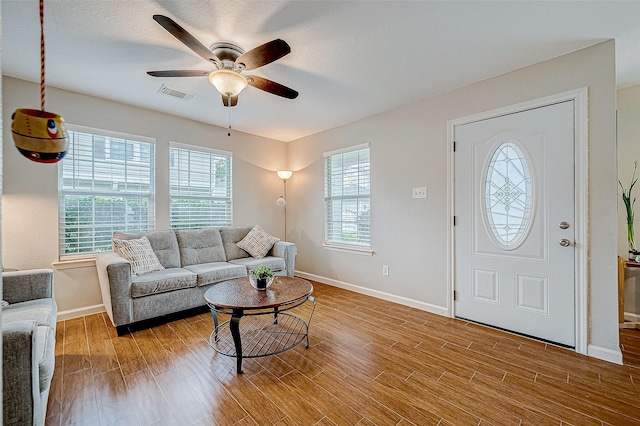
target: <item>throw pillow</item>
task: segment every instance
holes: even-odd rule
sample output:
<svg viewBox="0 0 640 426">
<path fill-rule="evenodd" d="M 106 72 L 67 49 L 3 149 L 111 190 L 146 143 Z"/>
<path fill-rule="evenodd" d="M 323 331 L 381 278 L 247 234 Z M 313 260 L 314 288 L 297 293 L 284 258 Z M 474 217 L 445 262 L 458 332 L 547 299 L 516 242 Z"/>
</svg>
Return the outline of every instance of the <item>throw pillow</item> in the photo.
<svg viewBox="0 0 640 426">
<path fill-rule="evenodd" d="M 118 254 L 130 262 L 132 266 L 132 275 L 140 275 L 151 272 L 165 269 L 160 263 L 150 244 L 149 240 L 145 237 L 138 239 L 124 240 L 112 239 L 113 250 Z"/>
<path fill-rule="evenodd" d="M 260 227 L 257 224 L 242 240 L 237 243 L 237 246 L 247 252 L 252 256 L 256 258 L 264 258 L 266 255 L 276 242 L 280 241 L 280 239 L 269 234 Z"/>
</svg>

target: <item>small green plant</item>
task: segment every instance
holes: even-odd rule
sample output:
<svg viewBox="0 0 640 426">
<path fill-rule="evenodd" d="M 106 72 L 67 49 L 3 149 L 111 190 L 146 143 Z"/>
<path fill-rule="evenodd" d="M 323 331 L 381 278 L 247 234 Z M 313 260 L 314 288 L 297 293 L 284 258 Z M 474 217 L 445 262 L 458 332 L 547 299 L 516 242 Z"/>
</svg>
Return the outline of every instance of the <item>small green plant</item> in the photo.
<svg viewBox="0 0 640 426">
<path fill-rule="evenodd" d="M 262 264 L 257 266 L 254 270 L 250 271 L 255 277 L 260 279 L 273 277 L 275 275 L 271 268 L 267 265 Z"/>
</svg>

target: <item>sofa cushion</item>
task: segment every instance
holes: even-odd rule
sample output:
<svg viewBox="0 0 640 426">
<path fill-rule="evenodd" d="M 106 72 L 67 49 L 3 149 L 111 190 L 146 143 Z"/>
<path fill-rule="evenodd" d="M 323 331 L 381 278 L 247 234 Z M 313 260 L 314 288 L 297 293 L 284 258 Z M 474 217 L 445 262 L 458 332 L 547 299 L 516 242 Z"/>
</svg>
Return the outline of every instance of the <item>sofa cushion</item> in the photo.
<svg viewBox="0 0 640 426">
<path fill-rule="evenodd" d="M 247 276 L 247 271 L 245 267 L 241 265 L 236 265 L 225 262 L 215 262 L 213 263 L 208 263 L 188 266 L 184 268 L 196 274 L 197 274 L 197 286 L 203 286 L 223 281 Z"/>
<path fill-rule="evenodd" d="M 178 242 L 180 253 L 181 266 L 184 267 L 191 265 L 226 261 L 226 257 L 221 237 L 220 232 L 217 228 L 207 228 L 203 229 L 188 229 L 175 231 Z"/>
<path fill-rule="evenodd" d="M 178 244 L 174 230 L 165 230 L 163 231 L 154 231 L 146 233 L 129 233 L 117 231 L 113 232 L 113 238 L 116 239 L 123 240 L 138 239 L 146 236 L 150 243 L 161 265 L 167 268 L 180 268 L 180 256 Z"/>
<path fill-rule="evenodd" d="M 244 258 L 251 256 L 247 252 L 238 247 L 237 243 L 243 239 L 251 231 L 252 227 L 222 227 L 220 230 L 222 241 L 226 256 L 226 260 L 229 261 L 233 259 Z"/>
<path fill-rule="evenodd" d="M 25 320 L 35 320 L 38 326 L 47 326 L 55 329 L 57 317 L 57 308 L 53 298 L 46 298 L 31 300 L 8 305 L 2 309 L 2 323 Z"/>
<path fill-rule="evenodd" d="M 242 240 L 237 243 L 237 246 L 247 252 L 252 256 L 259 259 L 266 256 L 276 242 L 280 241 L 280 239 L 269 234 L 260 227 L 257 224 Z"/>
<path fill-rule="evenodd" d="M 53 375 L 55 363 L 54 351 L 55 345 L 55 329 L 48 326 L 44 326 L 38 325 L 36 336 L 36 356 L 38 364 L 39 374 L 39 389 L 41 393 L 45 391 L 49 388 Z"/>
<path fill-rule="evenodd" d="M 130 262 L 133 275 L 140 275 L 164 269 L 152 248 L 149 241 L 145 236 L 139 239 L 124 240 L 114 239 L 112 241 L 113 250 L 122 257 Z"/>
<path fill-rule="evenodd" d="M 132 277 L 131 292 L 131 297 L 135 298 L 179 289 L 195 287 L 197 275 L 183 268 L 169 268 L 159 271 L 153 272 L 139 276 Z"/>
<path fill-rule="evenodd" d="M 273 272 L 278 272 L 284 270 L 286 268 L 284 259 L 277 257 L 268 256 L 260 259 L 252 258 L 237 259 L 230 261 L 230 263 L 245 266 L 247 270 L 247 274 L 257 266 L 260 265 L 266 265 L 270 267 Z"/>
</svg>

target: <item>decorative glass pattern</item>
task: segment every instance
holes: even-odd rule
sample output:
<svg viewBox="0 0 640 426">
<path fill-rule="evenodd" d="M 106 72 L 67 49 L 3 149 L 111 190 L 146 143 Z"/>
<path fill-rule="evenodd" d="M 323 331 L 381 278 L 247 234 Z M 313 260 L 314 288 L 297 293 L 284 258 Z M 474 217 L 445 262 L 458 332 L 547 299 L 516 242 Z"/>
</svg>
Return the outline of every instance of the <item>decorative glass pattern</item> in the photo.
<svg viewBox="0 0 640 426">
<path fill-rule="evenodd" d="M 528 161 L 520 148 L 512 142 L 507 141 L 500 144 L 494 152 L 486 172 L 485 189 L 485 212 L 488 224 L 497 242 L 504 247 L 513 248 L 521 242 L 530 224 L 533 199 L 532 195 L 532 178 Z"/>
</svg>

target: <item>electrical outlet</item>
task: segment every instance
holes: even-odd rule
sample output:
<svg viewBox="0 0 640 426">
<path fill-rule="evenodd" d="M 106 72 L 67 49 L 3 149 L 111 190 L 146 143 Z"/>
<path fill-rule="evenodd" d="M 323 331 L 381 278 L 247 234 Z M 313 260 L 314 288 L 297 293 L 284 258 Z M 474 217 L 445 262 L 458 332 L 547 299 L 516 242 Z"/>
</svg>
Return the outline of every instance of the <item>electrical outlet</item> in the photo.
<svg viewBox="0 0 640 426">
<path fill-rule="evenodd" d="M 388 276 L 389 274 L 389 269 L 388 265 L 383 265 L 382 268 L 382 273 L 384 276 Z"/>
<path fill-rule="evenodd" d="M 412 198 L 427 198 L 427 187 L 414 187 L 412 190 Z"/>
</svg>

